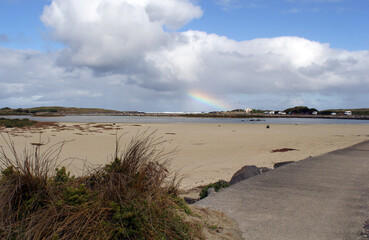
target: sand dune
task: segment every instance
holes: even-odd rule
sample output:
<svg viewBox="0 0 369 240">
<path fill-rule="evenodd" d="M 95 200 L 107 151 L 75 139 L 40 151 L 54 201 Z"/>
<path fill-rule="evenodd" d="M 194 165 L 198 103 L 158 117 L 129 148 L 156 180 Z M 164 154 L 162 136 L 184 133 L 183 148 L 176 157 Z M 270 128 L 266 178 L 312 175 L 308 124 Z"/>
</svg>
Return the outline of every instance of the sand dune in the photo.
<svg viewBox="0 0 369 240">
<path fill-rule="evenodd" d="M 43 142 L 49 141 L 49 145 L 62 141 L 73 141 L 66 144 L 61 154 L 60 159 L 72 157 L 77 158 L 69 166 L 69 170 L 78 175 L 83 171 L 86 160 L 89 164 L 98 165 L 106 164 L 111 159 L 115 149 L 116 134 L 123 135 L 120 145 L 125 146 L 136 133 L 146 131 L 150 132 L 155 131 L 155 136 L 160 137 L 167 142 L 161 145 L 167 151 L 177 150 L 175 154 L 171 156 L 170 170 L 176 171 L 185 176 L 181 188 L 186 189 L 216 181 L 220 179 L 229 180 L 235 171 L 245 165 L 252 165 L 270 167 L 276 162 L 285 161 L 296 161 L 304 159 L 310 156 L 315 156 L 338 149 L 347 147 L 369 139 L 369 129 L 367 125 L 306 125 L 276 124 L 267 129 L 265 124 L 139 124 L 125 123 L 121 124 L 93 123 L 60 123 L 60 126 L 39 130 L 9 130 L 19 152 L 23 150 L 25 146 L 31 148 L 31 143 L 39 142 L 40 136 Z M 297 151 L 277 152 L 271 150 L 289 148 L 297 149 Z M 0 138 L 0 145 L 4 146 L 4 140 Z"/>
</svg>

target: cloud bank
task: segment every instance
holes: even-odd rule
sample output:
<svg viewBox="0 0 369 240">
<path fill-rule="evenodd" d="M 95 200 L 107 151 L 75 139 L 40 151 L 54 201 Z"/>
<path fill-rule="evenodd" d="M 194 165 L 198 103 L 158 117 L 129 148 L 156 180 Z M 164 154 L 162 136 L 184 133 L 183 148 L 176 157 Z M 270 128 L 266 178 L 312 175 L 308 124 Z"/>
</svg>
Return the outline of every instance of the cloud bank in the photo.
<svg viewBox="0 0 369 240">
<path fill-rule="evenodd" d="M 53 40 L 63 44 L 64 48 L 56 52 L 23 51 L 1 48 L 0 71 L 0 104 L 13 106 L 42 105 L 94 106 L 124 110 L 169 111 L 212 110 L 210 106 L 203 106 L 188 98 L 188 92 L 195 90 L 223 100 L 235 107 L 283 108 L 298 103 L 321 108 L 341 105 L 359 107 L 366 105 L 366 94 L 369 90 L 369 51 L 359 51 L 355 52 L 332 48 L 327 44 L 293 36 L 259 39 L 248 41 L 236 41 L 223 36 L 192 30 L 182 32 L 178 30 L 189 22 L 202 16 L 201 8 L 188 0 L 87 0 L 83 1 L 63 0 L 53 0 L 44 10 L 40 20 L 49 28 Z"/>
</svg>

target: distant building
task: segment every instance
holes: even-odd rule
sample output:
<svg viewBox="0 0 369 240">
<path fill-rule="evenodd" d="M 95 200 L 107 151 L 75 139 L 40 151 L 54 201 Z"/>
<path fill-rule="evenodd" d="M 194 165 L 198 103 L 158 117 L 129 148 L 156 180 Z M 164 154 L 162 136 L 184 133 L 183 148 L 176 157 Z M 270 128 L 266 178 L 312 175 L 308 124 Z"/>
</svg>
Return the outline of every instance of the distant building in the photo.
<svg viewBox="0 0 369 240">
<path fill-rule="evenodd" d="M 332 112 L 331 115 L 334 116 L 337 114 L 334 112 Z"/>
<path fill-rule="evenodd" d="M 352 112 L 350 111 L 345 111 L 344 114 L 347 115 L 352 115 Z"/>
<path fill-rule="evenodd" d="M 313 111 L 312 114 L 313 115 L 317 115 L 319 113 L 317 111 Z"/>
<path fill-rule="evenodd" d="M 286 112 L 280 111 L 277 113 L 281 115 L 286 115 Z"/>
<path fill-rule="evenodd" d="M 246 108 L 245 110 L 246 114 L 249 114 L 253 113 L 253 110 L 249 108 Z"/>
</svg>

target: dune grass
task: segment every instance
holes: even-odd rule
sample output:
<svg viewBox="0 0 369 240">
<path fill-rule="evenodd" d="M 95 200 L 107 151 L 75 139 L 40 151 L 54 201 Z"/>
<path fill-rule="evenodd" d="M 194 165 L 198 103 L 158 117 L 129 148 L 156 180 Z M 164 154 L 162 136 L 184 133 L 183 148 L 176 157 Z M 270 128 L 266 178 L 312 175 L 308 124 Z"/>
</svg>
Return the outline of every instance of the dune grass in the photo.
<svg viewBox="0 0 369 240">
<path fill-rule="evenodd" d="M 178 197 L 178 181 L 168 171 L 165 160 L 168 156 L 159 147 L 161 142 L 151 134 L 138 134 L 123 151 L 119 151 L 119 141 L 117 141 L 117 148 L 112 162 L 102 167 L 91 170 L 82 177 L 73 177 L 68 173 L 66 168 L 57 165 L 58 159 L 65 142 L 59 143 L 48 148 L 41 145 L 36 145 L 30 150 L 24 150 L 23 154 L 18 154 L 12 141 L 8 136 L 1 134 L 7 144 L 8 152 L 1 146 L 0 153 L 0 205 L 0 239 L 174 239 L 201 239 L 201 227 L 198 223 L 186 221 L 186 216 L 192 213 L 183 200 Z M 46 148 L 43 152 L 40 148 Z"/>
</svg>

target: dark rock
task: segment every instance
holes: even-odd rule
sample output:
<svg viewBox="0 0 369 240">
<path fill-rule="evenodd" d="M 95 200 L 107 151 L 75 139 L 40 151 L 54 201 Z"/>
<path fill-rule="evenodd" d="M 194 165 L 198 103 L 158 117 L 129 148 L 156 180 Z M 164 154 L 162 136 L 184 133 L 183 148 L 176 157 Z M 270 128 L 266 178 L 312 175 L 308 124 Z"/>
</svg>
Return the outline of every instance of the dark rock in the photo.
<svg viewBox="0 0 369 240">
<path fill-rule="evenodd" d="M 369 219 L 365 221 L 363 225 L 363 229 L 361 233 L 360 234 L 360 238 L 361 236 L 360 240 L 369 239 Z"/>
<path fill-rule="evenodd" d="M 300 150 L 289 148 L 283 148 L 281 149 L 275 149 L 270 152 L 276 153 L 274 152 L 283 152 L 294 151 L 298 151 Z"/>
<path fill-rule="evenodd" d="M 266 167 L 260 167 L 259 169 L 261 173 L 264 173 L 269 171 L 273 169 Z"/>
<path fill-rule="evenodd" d="M 286 161 L 284 162 L 280 162 L 276 163 L 273 165 L 274 169 L 275 169 L 282 166 L 292 163 L 296 162 L 294 161 Z"/>
<path fill-rule="evenodd" d="M 249 178 L 260 174 L 261 172 L 259 168 L 253 165 L 251 166 L 245 166 L 243 167 L 234 174 L 231 179 L 230 184 L 231 185 L 232 185 L 239 182 Z"/>
<path fill-rule="evenodd" d="M 266 128 L 269 129 L 270 127 L 271 126 L 267 125 Z"/>
<path fill-rule="evenodd" d="M 184 197 L 185 202 L 189 204 L 193 204 L 199 200 L 199 199 L 192 198 L 186 197 Z"/>
</svg>

